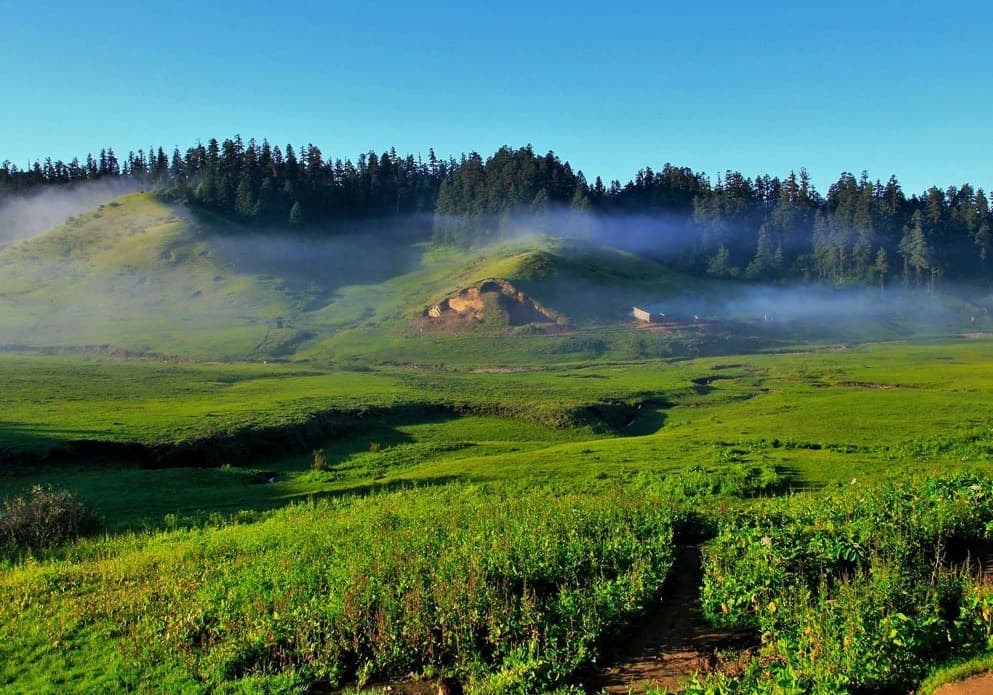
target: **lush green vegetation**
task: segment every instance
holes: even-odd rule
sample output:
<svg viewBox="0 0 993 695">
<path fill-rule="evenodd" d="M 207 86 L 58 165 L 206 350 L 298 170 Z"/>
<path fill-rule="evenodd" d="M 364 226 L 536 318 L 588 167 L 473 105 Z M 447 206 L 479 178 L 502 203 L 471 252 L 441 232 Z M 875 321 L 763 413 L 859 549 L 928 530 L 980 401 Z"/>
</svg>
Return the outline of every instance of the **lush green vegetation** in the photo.
<svg viewBox="0 0 993 695">
<path fill-rule="evenodd" d="M 72 356 L 4 355 L 5 375 L 16 375 L 16 389 L 4 389 L 7 411 L 20 427 L 5 427 L 6 441 L 27 452 L 41 445 L 72 454 L 72 438 L 168 445 L 206 437 L 305 429 L 314 410 L 333 410 L 319 447 L 326 463 L 315 467 L 312 440 L 304 438 L 296 457 L 246 451 L 218 469 L 141 468 L 120 460 L 73 458 L 5 468 L 0 484 L 7 495 L 22 494 L 39 481 L 67 486 L 91 504 L 118 536 L 8 555 L 4 593 L 19 597 L 8 620 L 7 684 L 28 689 L 51 670 L 98 688 L 210 688 L 235 678 L 246 688 L 295 689 L 311 682 L 451 673 L 493 692 L 567 682 L 591 662 L 603 640 L 657 596 L 671 559 L 672 533 L 718 534 L 708 547 L 703 602 L 717 624 L 753 625 L 765 633 L 776 668 L 719 685 L 734 692 L 792 682 L 799 689 L 912 684 L 945 658 L 983 650 L 983 588 L 955 569 L 953 550 L 984 542 L 993 492 L 986 478 L 941 478 L 919 483 L 884 482 L 986 469 L 993 446 L 983 408 L 993 377 L 990 340 L 966 339 L 832 351 L 530 369 L 524 372 L 394 368 L 343 372 L 290 365 L 204 365 Z M 507 586 L 478 584 L 490 603 L 511 612 L 478 619 L 507 637 L 498 647 L 480 636 L 417 632 L 446 623 L 436 610 L 469 610 L 454 587 L 476 586 L 474 562 L 525 562 L 520 569 L 529 584 L 551 571 L 553 588 L 524 623 Z M 385 596 L 365 589 L 388 603 L 343 633 L 328 602 L 341 602 L 349 576 L 404 589 Z M 629 586 L 618 595 L 575 574 L 577 557 L 613 564 L 603 577 Z M 627 534 L 645 556 L 609 559 L 602 539 Z M 579 585 L 571 618 L 563 622 L 560 589 Z M 870 632 L 885 619 L 908 635 Z M 265 512 L 316 496 L 327 499 L 280 512 Z M 535 644 L 521 638 L 524 624 L 540 626 Z M 572 509 L 593 524 L 569 531 Z M 785 489 L 800 491 L 779 501 L 761 499 Z M 411 606 L 415 586 L 433 597 Z M 500 548 L 486 549 L 494 536 L 508 539 Z"/>
<path fill-rule="evenodd" d="M 684 325 L 635 326 L 622 315 L 631 303 L 688 294 L 715 305 L 741 288 L 725 280 L 701 281 L 634 254 L 563 239 L 518 240 L 461 251 L 391 240 L 383 252 L 406 254 L 366 273 L 338 246 L 299 237 L 274 241 L 145 194 L 133 194 L 0 252 L 0 324 L 6 348 L 0 355 L 0 589 L 0 686 L 3 690 L 296 692 L 402 679 L 453 676 L 477 693 L 575 691 L 588 687 L 612 644 L 667 598 L 666 580 L 686 544 L 705 543 L 701 606 L 713 625 L 753 631 L 762 640 L 759 652 L 739 656 L 740 672 L 701 676 L 688 687 L 697 692 L 882 692 L 987 663 L 993 598 L 974 561 L 988 551 L 993 521 L 991 394 L 993 390 L 993 343 L 979 302 L 942 294 L 913 295 L 910 304 L 863 291 L 845 297 L 874 307 L 872 315 L 757 322 L 744 311 Z M 425 310 L 497 278 L 513 288 L 483 301 L 485 316 L 432 323 Z M 553 320 L 512 321 L 516 293 L 554 311 Z"/>
<path fill-rule="evenodd" d="M 3 684 L 23 689 L 50 677 L 79 689 L 188 688 L 207 690 L 246 679 L 254 686 L 286 687 L 320 680 L 335 685 L 357 679 L 397 677 L 430 667 L 493 680 L 493 692 L 530 692 L 543 683 L 556 682 L 590 660 L 598 641 L 654 596 L 671 562 L 672 528 L 668 508 L 647 498 L 615 494 L 591 498 L 575 494 L 456 486 L 439 490 L 420 489 L 348 502 L 305 505 L 245 523 L 122 538 L 77 546 L 67 562 L 11 570 L 3 577 Z"/>
<path fill-rule="evenodd" d="M 796 692 L 845 693 L 858 689 L 874 692 L 906 691 L 943 660 L 985 653 L 993 644 L 990 586 L 975 572 L 980 563 L 988 561 L 993 510 L 993 489 L 989 478 L 964 475 L 882 485 L 854 482 L 839 490 L 819 495 L 815 506 L 806 495 L 758 503 L 746 511 L 722 515 L 716 537 L 706 545 L 702 608 L 715 623 L 759 628 L 765 646 L 743 679 L 717 678 L 697 683 L 690 692 Z"/>
</svg>

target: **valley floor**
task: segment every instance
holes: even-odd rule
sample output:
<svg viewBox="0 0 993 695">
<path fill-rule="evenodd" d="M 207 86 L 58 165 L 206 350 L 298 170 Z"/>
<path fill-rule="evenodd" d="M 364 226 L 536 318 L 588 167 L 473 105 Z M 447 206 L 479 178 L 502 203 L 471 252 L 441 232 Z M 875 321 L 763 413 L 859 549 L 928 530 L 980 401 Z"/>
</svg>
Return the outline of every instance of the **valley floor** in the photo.
<svg viewBox="0 0 993 695">
<path fill-rule="evenodd" d="M 643 680 L 674 686 L 677 678 L 716 669 L 717 692 L 738 692 L 732 682 L 757 684 L 754 664 L 783 658 L 769 639 L 797 640 L 820 581 L 838 592 L 851 572 L 891 572 L 895 561 L 924 562 L 927 548 L 984 538 L 986 493 L 993 449 L 993 337 L 979 334 L 935 340 L 689 359 L 547 363 L 517 370 L 457 366 L 422 368 L 376 363 L 346 368 L 305 363 L 194 363 L 83 354 L 0 353 L 0 497 L 24 496 L 37 484 L 67 488 L 95 510 L 107 535 L 56 548 L 7 551 L 0 583 L 11 601 L 4 617 L 1 684 L 10 691 L 45 690 L 46 673 L 63 673 L 51 687 L 156 690 L 235 688 L 290 691 L 389 680 L 413 671 L 428 681 L 450 673 L 483 693 L 579 687 L 592 667 L 610 693 Z M 863 535 L 858 507 L 847 507 L 855 490 L 902 499 L 917 496 L 946 523 L 925 537 L 887 517 L 892 502 L 878 502 L 877 529 L 893 525 L 892 543 Z M 763 550 L 782 541 L 762 524 L 769 518 L 797 519 L 792 554 L 769 560 L 789 576 L 781 586 L 747 584 L 762 570 Z M 900 574 L 905 599 L 879 598 L 874 620 L 928 615 L 930 588 Z M 915 655 L 913 663 L 894 664 L 901 688 L 940 664 Z M 981 586 L 957 580 L 957 611 L 992 600 Z M 734 563 L 715 545 L 731 524 L 747 530 Z M 667 613 L 667 606 L 691 606 L 704 591 L 697 617 Z M 844 508 L 829 520 L 802 517 L 807 508 Z M 802 576 L 815 593 L 801 600 L 786 590 Z M 608 656 L 608 644 L 626 642 L 640 657 Z M 811 655 L 804 682 L 827 688 Z M 775 622 L 767 611 L 788 605 L 793 627 Z M 441 620 L 468 620 L 477 632 L 448 631 Z M 685 568 L 702 541 L 704 562 L 697 572 Z M 979 638 L 973 628 L 959 636 L 963 650 Z M 827 550 L 798 539 L 814 530 Z M 471 595 L 455 588 L 468 581 L 481 588 Z M 905 644 L 929 634 L 923 622 Z M 803 554 L 805 570 L 786 569 Z"/>
</svg>

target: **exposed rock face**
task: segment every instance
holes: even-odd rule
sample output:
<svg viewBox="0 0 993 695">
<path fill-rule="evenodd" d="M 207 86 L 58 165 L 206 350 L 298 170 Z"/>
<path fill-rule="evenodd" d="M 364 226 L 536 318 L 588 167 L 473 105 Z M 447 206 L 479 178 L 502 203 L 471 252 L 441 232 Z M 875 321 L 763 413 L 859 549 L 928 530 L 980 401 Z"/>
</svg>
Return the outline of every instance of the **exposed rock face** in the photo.
<svg viewBox="0 0 993 695">
<path fill-rule="evenodd" d="M 466 288 L 430 307 L 422 313 L 430 319 L 459 318 L 474 322 L 482 321 L 487 311 L 495 310 L 505 313 L 507 324 L 511 326 L 560 322 L 563 318 L 555 312 L 545 307 L 513 286 L 509 281 L 502 279 L 488 279 L 475 286 Z"/>
<path fill-rule="evenodd" d="M 456 295 L 447 298 L 428 309 L 427 315 L 432 318 L 440 318 L 447 313 L 452 312 L 467 316 L 475 320 L 482 320 L 484 304 L 479 288 L 466 288 Z"/>
</svg>

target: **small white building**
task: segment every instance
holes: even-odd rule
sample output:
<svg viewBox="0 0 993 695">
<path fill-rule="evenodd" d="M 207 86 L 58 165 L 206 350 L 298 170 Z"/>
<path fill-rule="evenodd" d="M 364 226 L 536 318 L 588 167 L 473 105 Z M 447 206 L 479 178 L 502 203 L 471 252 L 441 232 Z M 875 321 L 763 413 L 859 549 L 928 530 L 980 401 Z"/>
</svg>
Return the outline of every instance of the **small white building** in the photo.
<svg viewBox="0 0 993 695">
<path fill-rule="evenodd" d="M 647 323 L 660 323 L 665 321 L 665 314 L 657 312 L 654 313 L 636 306 L 632 307 L 632 314 L 636 320 Z"/>
</svg>

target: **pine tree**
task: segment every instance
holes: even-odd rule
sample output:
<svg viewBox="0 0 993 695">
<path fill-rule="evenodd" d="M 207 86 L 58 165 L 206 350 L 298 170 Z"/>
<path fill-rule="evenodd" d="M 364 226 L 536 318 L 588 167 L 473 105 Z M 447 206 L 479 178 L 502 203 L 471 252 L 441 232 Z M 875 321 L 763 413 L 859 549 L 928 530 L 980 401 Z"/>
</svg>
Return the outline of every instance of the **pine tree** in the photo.
<svg viewBox="0 0 993 695">
<path fill-rule="evenodd" d="M 772 238 L 767 226 L 763 225 L 759 231 L 755 256 L 746 269 L 746 276 L 752 279 L 770 279 L 774 273 L 776 251 L 774 247 Z M 781 259 L 781 248 L 779 254 Z"/>
<path fill-rule="evenodd" d="M 247 174 L 242 176 L 235 193 L 234 209 L 237 214 L 245 218 L 252 218 L 257 215 L 258 209 L 256 201 L 252 193 L 250 180 Z M 293 223 L 291 213 L 291 224 Z"/>
<path fill-rule="evenodd" d="M 729 260 L 730 256 L 727 248 L 724 244 L 720 244 L 717 251 L 708 263 L 706 272 L 710 275 L 718 277 L 725 277 L 733 274 L 729 264 Z"/>
<path fill-rule="evenodd" d="M 570 202 L 570 207 L 575 210 L 587 212 L 592 208 L 592 203 L 589 196 L 585 179 L 581 178 L 576 185 L 572 198 Z"/>
<path fill-rule="evenodd" d="M 976 192 L 975 201 L 975 205 L 977 216 L 977 223 L 973 238 L 974 243 L 979 249 L 979 261 L 984 265 L 989 255 L 993 238 L 991 238 L 991 223 L 989 203 L 982 188 Z"/>
<path fill-rule="evenodd" d="M 913 285 L 919 287 L 922 283 L 924 271 L 930 270 L 932 283 L 937 274 L 932 263 L 932 253 L 923 229 L 922 216 L 919 209 L 913 213 L 911 224 L 904 228 L 904 235 L 900 245 L 900 253 L 904 260 L 905 281 L 910 284 L 910 273 L 913 272 Z"/>
<path fill-rule="evenodd" d="M 293 226 L 299 226 L 303 224 L 304 220 L 304 216 L 303 209 L 299 201 L 295 201 L 290 209 L 289 218 L 289 224 Z"/>
<path fill-rule="evenodd" d="M 880 247 L 877 252 L 873 268 L 879 279 L 880 285 L 880 292 L 884 291 L 885 285 L 885 279 L 889 270 L 889 266 L 887 254 L 885 248 Z"/>
<path fill-rule="evenodd" d="M 106 174 L 113 177 L 117 177 L 120 176 L 120 168 L 118 160 L 114 152 L 113 148 L 109 148 L 106 153 Z"/>
</svg>

